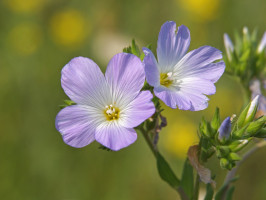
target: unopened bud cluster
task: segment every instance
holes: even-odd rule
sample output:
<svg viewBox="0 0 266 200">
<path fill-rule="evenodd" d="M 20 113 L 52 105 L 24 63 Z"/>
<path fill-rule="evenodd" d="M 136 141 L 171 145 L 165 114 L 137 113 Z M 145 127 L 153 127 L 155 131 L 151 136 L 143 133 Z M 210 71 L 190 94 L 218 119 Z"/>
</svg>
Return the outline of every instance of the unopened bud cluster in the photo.
<svg viewBox="0 0 266 200">
<path fill-rule="evenodd" d="M 236 162 L 242 158 L 236 153 L 245 147 L 253 137 L 266 138 L 265 127 L 266 117 L 262 116 L 254 121 L 254 118 L 257 110 L 258 104 L 258 100 L 259 96 L 256 96 L 246 107 L 235 121 L 235 116 L 231 117 L 227 117 L 221 124 L 220 120 L 219 109 L 217 108 L 214 116 L 211 122 L 208 122 L 203 119 L 200 125 L 199 130 L 200 135 L 201 139 L 201 160 L 205 161 L 209 158 L 215 153 L 220 160 L 221 167 L 230 170 L 235 166 Z"/>
<path fill-rule="evenodd" d="M 238 76 L 247 88 L 251 80 L 255 78 L 262 79 L 265 77 L 266 69 L 265 71 L 266 61 L 266 31 L 263 36 L 262 39 L 258 39 L 256 30 L 250 33 L 247 27 L 243 27 L 243 35 L 241 36 L 238 34 L 235 35 L 235 45 L 231 40 L 229 36 L 225 32 L 224 37 L 224 42 L 226 53 L 225 61 L 226 65 L 226 71 L 234 76 Z"/>
</svg>

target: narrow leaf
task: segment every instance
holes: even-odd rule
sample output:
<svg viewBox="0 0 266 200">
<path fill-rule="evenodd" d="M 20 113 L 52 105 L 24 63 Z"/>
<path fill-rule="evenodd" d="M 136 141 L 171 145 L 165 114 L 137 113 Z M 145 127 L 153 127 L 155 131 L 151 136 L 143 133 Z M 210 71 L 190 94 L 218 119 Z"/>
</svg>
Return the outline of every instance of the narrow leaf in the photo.
<svg viewBox="0 0 266 200">
<path fill-rule="evenodd" d="M 159 174 L 161 178 L 162 179 L 167 182 L 170 186 L 177 190 L 180 184 L 180 181 L 176 176 L 172 170 L 169 165 L 160 153 L 158 151 L 157 156 L 157 167 Z"/>
<path fill-rule="evenodd" d="M 191 199 L 193 195 L 194 181 L 193 172 L 193 168 L 189 162 L 188 159 L 187 159 L 184 164 L 182 175 L 181 183 L 180 184 L 184 191 L 190 199 Z"/>
<path fill-rule="evenodd" d="M 207 184 L 206 187 L 206 194 L 204 200 L 212 200 L 214 192 L 212 187 L 211 184 Z"/>
</svg>

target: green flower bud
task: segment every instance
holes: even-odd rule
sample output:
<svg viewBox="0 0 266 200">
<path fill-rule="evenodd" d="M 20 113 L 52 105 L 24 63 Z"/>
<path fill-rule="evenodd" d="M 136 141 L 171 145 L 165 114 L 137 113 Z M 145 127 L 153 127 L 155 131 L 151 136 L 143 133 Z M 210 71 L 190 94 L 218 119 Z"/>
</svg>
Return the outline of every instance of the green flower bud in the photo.
<svg viewBox="0 0 266 200">
<path fill-rule="evenodd" d="M 220 164 L 221 168 L 226 169 L 227 169 L 230 163 L 229 162 L 226 158 L 221 158 L 220 160 Z"/>
<path fill-rule="evenodd" d="M 255 121 L 250 123 L 247 129 L 247 133 L 249 136 L 253 136 L 254 135 L 261 129 L 262 129 L 265 124 L 266 120 L 266 116 L 264 116 Z"/>
<path fill-rule="evenodd" d="M 249 142 L 249 140 L 237 140 L 233 142 L 228 146 L 232 152 L 237 152 L 244 148 Z"/>
<path fill-rule="evenodd" d="M 220 125 L 220 119 L 219 108 L 216 108 L 215 113 L 211 122 L 211 127 L 216 133 Z"/>
<path fill-rule="evenodd" d="M 241 128 L 249 122 L 251 122 L 253 119 L 256 113 L 258 105 L 259 95 L 257 95 L 245 108 L 241 113 L 233 130 L 234 133 L 235 129 L 237 129 L 237 131 L 240 127 Z"/>
<path fill-rule="evenodd" d="M 252 121 L 253 120 L 255 115 L 257 111 L 259 100 L 259 95 L 258 95 L 251 101 L 246 117 L 244 124 L 245 122 L 245 124 Z"/>
<path fill-rule="evenodd" d="M 229 159 L 234 161 L 238 161 L 242 159 L 241 158 L 237 153 L 231 152 L 229 155 Z"/>
</svg>

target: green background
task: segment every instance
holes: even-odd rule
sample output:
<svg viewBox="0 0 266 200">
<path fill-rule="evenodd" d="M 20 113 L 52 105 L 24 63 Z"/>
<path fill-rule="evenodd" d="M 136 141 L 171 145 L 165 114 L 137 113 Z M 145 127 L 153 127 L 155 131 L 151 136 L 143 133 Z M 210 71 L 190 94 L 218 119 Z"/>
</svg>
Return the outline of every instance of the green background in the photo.
<svg viewBox="0 0 266 200">
<path fill-rule="evenodd" d="M 96 199 L 103 200 L 146 200 L 177 199 L 177 193 L 160 180 L 155 165 L 155 160 L 141 135 L 134 144 L 118 152 L 109 152 L 98 149 L 99 145 L 96 142 L 82 149 L 76 149 L 66 145 L 62 140 L 54 125 L 59 106 L 67 97 L 60 86 L 60 72 L 63 66 L 76 56 L 85 56 L 95 61 L 104 71 L 111 57 L 130 44 L 133 37 L 140 47 L 152 43 L 152 51 L 156 49 L 157 38 L 161 25 L 168 20 L 173 20 L 179 25 L 184 24 L 191 30 L 191 50 L 203 45 L 211 45 L 223 51 L 223 35 L 225 31 L 232 37 L 235 30 L 241 32 L 245 25 L 251 30 L 258 27 L 260 39 L 266 27 L 266 0 L 164 0 L 134 0 L 72 0 L 0 0 L 0 6 L 0 169 L 0 198 L 7 200 L 40 200 L 54 199 L 71 200 Z M 205 111 L 195 112 L 166 109 L 164 115 L 168 117 L 169 126 L 161 132 L 159 147 L 175 171 L 179 174 L 189 145 L 197 144 L 196 132 L 198 123 L 203 115 L 210 120 L 216 106 L 220 106 L 222 118 L 238 113 L 242 106 L 242 94 L 238 83 L 225 75 L 217 82 L 217 93 L 210 97 L 210 105 Z M 265 148 L 259 151 L 239 169 L 240 179 L 237 183 L 234 199 L 245 200 L 261 200 L 266 198 Z M 216 180 L 219 187 L 222 182 L 226 171 L 220 170 L 217 158 L 213 158 L 207 165 L 217 175 Z M 199 193 L 204 194 L 203 190 Z"/>
</svg>

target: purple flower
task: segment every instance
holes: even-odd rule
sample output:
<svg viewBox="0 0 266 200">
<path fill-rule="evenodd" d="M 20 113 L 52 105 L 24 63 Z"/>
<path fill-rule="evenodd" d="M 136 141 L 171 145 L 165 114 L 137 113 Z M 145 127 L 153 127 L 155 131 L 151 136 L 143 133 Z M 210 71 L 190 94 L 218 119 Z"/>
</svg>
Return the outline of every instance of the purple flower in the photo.
<svg viewBox="0 0 266 200">
<path fill-rule="evenodd" d="M 138 57 L 130 54 L 122 53 L 114 56 L 109 63 L 104 77 L 98 65 L 88 58 L 78 57 L 71 60 L 62 70 L 62 75 L 61 79 L 62 87 L 71 100 L 77 103 L 77 105 L 71 105 L 61 110 L 57 115 L 55 124 L 57 129 L 62 135 L 64 142 L 69 145 L 78 148 L 84 147 L 95 140 L 107 147 L 115 151 L 119 150 L 135 142 L 137 135 L 133 128 L 137 126 L 155 113 L 155 106 L 151 101 L 153 95 L 148 91 L 139 92 L 143 86 L 145 79 L 145 75 L 143 65 Z"/>
<path fill-rule="evenodd" d="M 214 83 L 220 78 L 224 71 L 226 65 L 222 61 L 214 63 L 211 63 L 222 58 L 221 52 L 213 47 L 205 46 L 198 48 L 187 53 L 190 43 L 190 34 L 188 28 L 181 24 L 176 34 L 176 23 L 171 21 L 164 23 L 159 34 L 157 49 L 158 63 L 156 60 L 152 52 L 147 48 L 143 48 L 145 55 L 144 61 L 146 78 L 148 83 L 153 86 L 155 95 L 159 98 L 168 106 L 172 108 L 178 108 L 182 110 L 189 110 L 196 111 L 205 109 L 208 105 L 208 98 L 204 95 L 211 95 L 215 93 L 216 89 Z"/>
</svg>

